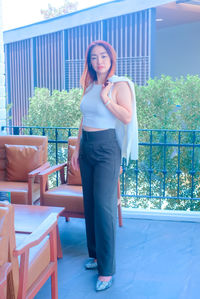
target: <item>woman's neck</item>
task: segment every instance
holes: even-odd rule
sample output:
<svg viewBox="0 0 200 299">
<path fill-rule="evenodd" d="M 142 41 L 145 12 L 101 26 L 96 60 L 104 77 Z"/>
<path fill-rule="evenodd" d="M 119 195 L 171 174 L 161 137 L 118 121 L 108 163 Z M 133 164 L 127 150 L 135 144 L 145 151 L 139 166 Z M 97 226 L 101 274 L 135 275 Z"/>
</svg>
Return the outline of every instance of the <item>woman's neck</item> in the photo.
<svg viewBox="0 0 200 299">
<path fill-rule="evenodd" d="M 105 80 L 106 80 L 107 74 L 106 75 L 102 74 L 104 75 L 97 75 L 96 85 L 97 84 L 99 85 L 104 84 Z"/>
</svg>

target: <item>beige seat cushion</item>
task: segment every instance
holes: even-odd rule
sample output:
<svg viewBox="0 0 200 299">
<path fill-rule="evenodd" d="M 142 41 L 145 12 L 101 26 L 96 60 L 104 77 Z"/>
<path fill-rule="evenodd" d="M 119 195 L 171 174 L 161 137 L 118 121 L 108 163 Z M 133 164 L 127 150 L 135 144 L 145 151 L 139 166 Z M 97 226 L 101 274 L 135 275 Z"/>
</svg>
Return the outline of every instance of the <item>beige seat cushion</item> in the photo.
<svg viewBox="0 0 200 299">
<path fill-rule="evenodd" d="M 65 207 L 67 208 L 67 211 L 84 213 L 83 201 L 82 186 L 76 186 L 64 184 L 61 184 L 60 186 L 53 188 L 49 190 L 44 193 L 44 205 L 50 206 Z"/>
<path fill-rule="evenodd" d="M 6 154 L 6 179 L 9 181 L 27 182 L 28 180 L 28 173 L 32 171 L 42 165 L 42 157 L 41 152 L 42 148 L 40 147 L 35 146 L 19 145 L 15 145 L 5 144 Z"/>
<path fill-rule="evenodd" d="M 3 191 L 7 191 L 11 192 L 11 202 L 17 204 L 28 204 L 28 183 L 24 182 L 14 182 L 4 181 L 0 181 L 0 190 Z M 38 184 L 33 184 L 33 201 L 34 201 L 39 198 L 40 194 L 40 185 Z"/>
<path fill-rule="evenodd" d="M 48 265 L 50 261 L 50 246 L 49 237 L 46 237 L 40 244 L 30 249 L 29 256 L 29 260 L 28 279 L 28 289 L 37 278 L 38 273 L 41 273 Z M 27 234 L 19 233 L 15 233 L 16 239 L 16 246 L 18 246 L 27 236 Z"/>
</svg>

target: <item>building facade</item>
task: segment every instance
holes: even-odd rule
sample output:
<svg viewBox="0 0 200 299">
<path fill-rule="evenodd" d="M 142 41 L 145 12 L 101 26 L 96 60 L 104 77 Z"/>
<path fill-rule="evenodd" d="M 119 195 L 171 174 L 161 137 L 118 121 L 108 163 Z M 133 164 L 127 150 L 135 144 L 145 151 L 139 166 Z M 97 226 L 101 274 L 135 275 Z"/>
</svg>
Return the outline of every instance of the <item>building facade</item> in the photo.
<svg viewBox="0 0 200 299">
<path fill-rule="evenodd" d="M 6 85 L 7 103 L 12 105 L 12 125 L 21 125 L 22 118 L 28 114 L 28 98 L 34 95 L 34 87 L 46 87 L 51 90 L 56 89 L 60 90 L 80 87 L 80 78 L 84 64 L 84 55 L 88 44 L 94 40 L 102 39 L 112 44 L 117 53 L 117 67 L 116 74 L 121 75 L 128 75 L 138 85 L 146 84 L 149 78 L 163 74 L 173 76 L 200 74 L 200 34 L 200 4 L 198 0 L 187 1 L 155 0 L 116 0 L 94 7 L 23 27 L 4 32 L 6 75 Z"/>
<path fill-rule="evenodd" d="M 5 75 L 4 58 L 3 41 L 2 20 L 2 0 L 0 0 L 0 127 L 5 125 L 6 123 L 6 117 L 5 100 Z"/>
</svg>

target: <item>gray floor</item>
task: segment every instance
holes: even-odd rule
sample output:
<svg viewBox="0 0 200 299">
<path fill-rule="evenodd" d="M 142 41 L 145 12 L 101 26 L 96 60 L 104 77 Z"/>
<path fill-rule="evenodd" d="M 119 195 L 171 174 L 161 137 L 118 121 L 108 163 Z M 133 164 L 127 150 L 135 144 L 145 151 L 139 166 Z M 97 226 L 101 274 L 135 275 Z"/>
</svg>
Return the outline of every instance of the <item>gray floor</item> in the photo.
<svg viewBox="0 0 200 299">
<path fill-rule="evenodd" d="M 100 293 L 95 293 L 95 283 L 97 278 L 97 274 L 96 270 L 88 271 L 84 269 L 84 263 L 87 258 L 87 253 L 84 223 L 84 219 L 71 219 L 69 223 L 65 222 L 64 218 L 59 218 L 59 228 L 63 251 L 63 259 L 58 261 L 58 279 L 59 299 L 65 299 L 69 298 L 76 299 L 112 298 L 117 299 L 200 299 L 200 224 L 192 222 L 184 222 L 137 219 L 123 219 L 124 223 L 123 227 L 117 229 L 117 242 L 116 246 L 117 264 L 117 271 L 114 280 L 113 286 L 109 289 Z M 40 299 L 47 298 L 51 298 L 50 285 L 49 279 L 35 298 Z"/>
</svg>

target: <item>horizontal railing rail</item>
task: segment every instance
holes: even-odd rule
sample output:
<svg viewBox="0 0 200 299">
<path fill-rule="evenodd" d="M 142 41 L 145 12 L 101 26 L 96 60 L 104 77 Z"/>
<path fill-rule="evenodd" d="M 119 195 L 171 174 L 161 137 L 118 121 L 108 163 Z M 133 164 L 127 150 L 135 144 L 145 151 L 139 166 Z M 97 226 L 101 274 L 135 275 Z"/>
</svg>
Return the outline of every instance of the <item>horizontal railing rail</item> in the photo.
<svg viewBox="0 0 200 299">
<path fill-rule="evenodd" d="M 176 130 L 154 129 L 139 129 L 139 161 L 130 161 L 127 166 L 124 158 L 122 164 L 123 172 L 121 176 L 121 192 L 124 206 L 131 207 L 170 209 L 200 210 L 200 130 Z M 78 128 L 58 127 L 36 127 L 16 126 L 14 127 L 6 126 L 1 128 L 1 134 L 30 135 L 39 135 L 48 136 L 49 148 L 49 159 L 51 164 L 57 163 L 61 163 L 67 159 L 67 145 L 69 136 L 78 135 Z"/>
</svg>

